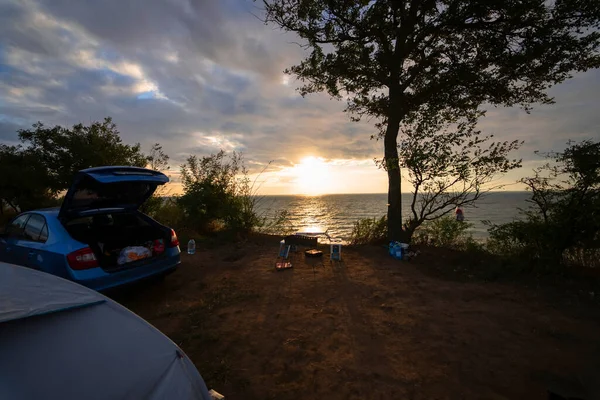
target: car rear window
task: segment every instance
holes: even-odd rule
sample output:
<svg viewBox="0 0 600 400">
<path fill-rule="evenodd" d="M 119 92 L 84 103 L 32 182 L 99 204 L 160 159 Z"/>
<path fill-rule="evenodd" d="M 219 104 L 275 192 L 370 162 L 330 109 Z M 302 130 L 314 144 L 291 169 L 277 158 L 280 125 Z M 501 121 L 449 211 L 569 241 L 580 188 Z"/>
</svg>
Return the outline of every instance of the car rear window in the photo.
<svg viewBox="0 0 600 400">
<path fill-rule="evenodd" d="M 86 226 L 90 228 L 101 226 L 128 227 L 151 226 L 148 222 L 140 218 L 136 214 L 120 212 L 122 213 L 105 213 L 71 219 L 65 223 L 67 227 L 79 227 Z"/>
<path fill-rule="evenodd" d="M 24 239 L 34 241 L 39 241 L 42 230 L 46 224 L 45 218 L 43 216 L 36 214 L 32 214 L 27 223 L 24 229 Z"/>
<path fill-rule="evenodd" d="M 122 206 L 136 205 L 152 191 L 156 188 L 156 183 L 140 182 L 128 182 L 100 183 L 88 178 L 81 181 L 74 189 L 69 208 L 75 209 L 102 208 Z"/>
</svg>

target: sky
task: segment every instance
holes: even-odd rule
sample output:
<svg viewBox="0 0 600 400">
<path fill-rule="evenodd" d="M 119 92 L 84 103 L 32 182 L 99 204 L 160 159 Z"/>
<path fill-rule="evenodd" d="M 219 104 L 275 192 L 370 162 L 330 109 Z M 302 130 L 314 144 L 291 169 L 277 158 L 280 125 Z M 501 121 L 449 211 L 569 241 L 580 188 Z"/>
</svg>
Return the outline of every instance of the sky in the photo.
<svg viewBox="0 0 600 400">
<path fill-rule="evenodd" d="M 0 143 L 16 143 L 18 129 L 30 127 L 35 121 L 66 126 L 100 120 L 111 115 L 126 143 L 140 143 L 146 151 L 153 143 L 160 142 L 170 157 L 172 180 L 178 181 L 178 166 L 190 155 L 204 156 L 222 150 L 243 152 L 247 164 L 253 172 L 265 170 L 256 182 L 262 194 L 380 193 L 387 191 L 387 176 L 373 162 L 383 154 L 383 143 L 369 139 L 374 132 L 373 121 L 351 122 L 343 111 L 345 104 L 324 94 L 315 94 L 303 98 L 295 91 L 298 84 L 294 78 L 283 74 L 284 69 L 299 62 L 306 54 L 294 35 L 263 24 L 259 4 L 249 0 L 117 0 L 89 1 L 55 0 L 0 0 Z M 600 139 L 600 70 L 577 74 L 570 80 L 550 90 L 557 104 L 536 107 L 530 115 L 517 108 L 491 108 L 478 127 L 500 140 L 522 139 L 526 144 L 514 155 L 523 159 L 523 167 L 500 178 L 509 190 L 523 189 L 514 182 L 542 163 L 534 151 L 561 150 L 568 140 Z"/>
</svg>

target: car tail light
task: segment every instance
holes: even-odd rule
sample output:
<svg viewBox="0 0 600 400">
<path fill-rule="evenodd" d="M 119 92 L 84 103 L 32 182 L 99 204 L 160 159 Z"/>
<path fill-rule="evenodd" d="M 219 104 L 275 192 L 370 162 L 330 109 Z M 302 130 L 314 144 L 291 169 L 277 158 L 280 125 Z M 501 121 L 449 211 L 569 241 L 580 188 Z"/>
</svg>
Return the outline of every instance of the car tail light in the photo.
<svg viewBox="0 0 600 400">
<path fill-rule="evenodd" d="M 164 239 L 155 239 L 153 243 L 153 253 L 156 254 L 162 254 L 165 250 L 165 248 Z"/>
<path fill-rule="evenodd" d="M 78 250 L 67 255 L 67 260 L 70 267 L 75 270 L 82 270 L 94 268 L 98 266 L 98 262 L 94 253 L 91 248 L 88 247 Z"/>
<path fill-rule="evenodd" d="M 175 247 L 179 245 L 179 241 L 177 236 L 174 230 L 172 228 L 171 230 L 171 236 L 170 240 L 169 247 Z"/>
</svg>

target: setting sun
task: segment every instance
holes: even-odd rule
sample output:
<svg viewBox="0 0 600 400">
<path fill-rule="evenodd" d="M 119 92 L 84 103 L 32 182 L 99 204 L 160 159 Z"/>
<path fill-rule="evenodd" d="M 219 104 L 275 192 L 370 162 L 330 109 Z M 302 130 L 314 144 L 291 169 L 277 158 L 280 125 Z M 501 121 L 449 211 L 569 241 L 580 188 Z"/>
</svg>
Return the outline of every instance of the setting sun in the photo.
<svg viewBox="0 0 600 400">
<path fill-rule="evenodd" d="M 311 156 L 303 158 L 299 164 L 295 165 L 294 169 L 294 173 L 296 177 L 296 184 L 300 193 L 310 195 L 315 195 L 327 193 L 331 187 L 331 176 L 328 164 L 321 158 Z"/>
</svg>

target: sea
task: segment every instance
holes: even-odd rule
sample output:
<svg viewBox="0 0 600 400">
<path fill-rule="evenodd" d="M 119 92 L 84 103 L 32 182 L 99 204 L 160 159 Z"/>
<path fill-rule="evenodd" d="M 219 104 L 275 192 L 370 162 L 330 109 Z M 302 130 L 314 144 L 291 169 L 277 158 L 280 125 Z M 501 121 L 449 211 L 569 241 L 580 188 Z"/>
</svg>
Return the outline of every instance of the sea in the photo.
<svg viewBox="0 0 600 400">
<path fill-rule="evenodd" d="M 286 224 L 286 228 L 296 231 L 321 228 L 328 231 L 329 236 L 349 240 L 355 221 L 365 218 L 379 218 L 387 212 L 387 194 L 333 194 L 331 195 L 312 196 L 290 195 L 264 196 L 258 200 L 257 209 L 258 213 L 270 219 L 274 218 L 281 210 L 287 210 L 290 219 Z M 488 221 L 493 224 L 499 224 L 509 222 L 520 218 L 520 210 L 528 208 L 529 204 L 527 200 L 532 195 L 527 192 L 506 192 L 489 192 L 472 206 L 463 207 L 465 221 L 472 223 L 473 227 L 470 232 L 475 239 L 484 240 L 488 237 L 488 227 L 483 221 Z M 409 193 L 402 194 L 403 214 L 407 219 L 410 214 L 410 202 L 413 196 Z"/>
</svg>

